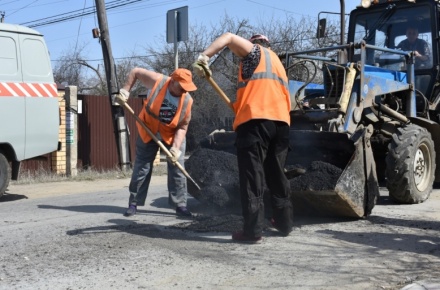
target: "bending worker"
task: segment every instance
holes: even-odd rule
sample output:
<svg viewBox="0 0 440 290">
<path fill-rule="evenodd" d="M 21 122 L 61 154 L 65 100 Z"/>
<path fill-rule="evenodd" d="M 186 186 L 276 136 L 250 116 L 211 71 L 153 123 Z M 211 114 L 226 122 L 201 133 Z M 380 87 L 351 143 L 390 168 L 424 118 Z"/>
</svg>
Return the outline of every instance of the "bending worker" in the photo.
<svg viewBox="0 0 440 290">
<path fill-rule="evenodd" d="M 264 219 L 264 209 L 263 196 L 266 183 L 270 190 L 273 213 L 272 225 L 285 237 L 292 231 L 293 213 L 290 197 L 290 184 L 284 173 L 284 167 L 288 151 L 289 142 L 290 108 L 290 98 L 288 88 L 288 81 L 284 67 L 276 54 L 269 49 L 269 40 L 263 35 L 255 35 L 249 40 L 230 33 L 225 33 L 215 40 L 204 52 L 200 54 L 193 66 L 196 73 L 201 76 L 205 77 L 205 71 L 201 66 L 208 67 L 208 59 L 227 46 L 240 60 L 238 76 L 238 86 L 236 102 L 232 105 L 236 116 L 233 125 L 236 136 L 237 157 L 239 172 L 242 212 L 244 220 L 243 230 L 232 234 L 232 239 L 239 242 L 258 243 L 262 240 L 262 235 Z"/>
<path fill-rule="evenodd" d="M 191 117 L 192 98 L 188 92 L 198 89 L 192 81 L 192 75 L 189 70 L 180 68 L 175 70 L 169 77 L 159 73 L 141 68 L 134 68 L 129 74 L 124 85 L 120 90 L 119 97 L 127 101 L 129 97 L 129 91 L 138 79 L 151 92 L 144 101 L 139 117 L 159 140 L 163 142 L 173 157 L 167 160 L 168 179 L 167 183 L 169 194 L 169 204 L 175 208 L 177 216 L 192 216 L 191 212 L 187 208 L 187 181 L 185 175 L 172 163 L 179 162 L 183 167 L 186 144 L 186 135 Z M 159 147 L 142 126 L 137 124 L 139 135 L 136 141 L 136 156 L 132 175 L 129 187 L 128 209 L 124 212 L 124 216 L 131 216 L 136 214 L 137 206 L 144 206 L 151 178 L 153 166 Z"/>
</svg>

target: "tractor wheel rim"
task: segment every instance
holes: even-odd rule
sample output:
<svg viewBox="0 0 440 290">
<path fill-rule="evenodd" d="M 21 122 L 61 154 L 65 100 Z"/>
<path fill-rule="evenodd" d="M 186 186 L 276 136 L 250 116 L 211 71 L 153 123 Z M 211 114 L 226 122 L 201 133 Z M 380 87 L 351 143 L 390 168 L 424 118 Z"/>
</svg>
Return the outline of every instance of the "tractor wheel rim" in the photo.
<svg viewBox="0 0 440 290">
<path fill-rule="evenodd" d="M 414 162 L 414 178 L 415 184 L 418 190 L 421 191 L 425 190 L 427 185 L 428 178 L 430 169 L 430 157 L 428 149 L 423 143 L 418 149 L 415 155 Z"/>
</svg>

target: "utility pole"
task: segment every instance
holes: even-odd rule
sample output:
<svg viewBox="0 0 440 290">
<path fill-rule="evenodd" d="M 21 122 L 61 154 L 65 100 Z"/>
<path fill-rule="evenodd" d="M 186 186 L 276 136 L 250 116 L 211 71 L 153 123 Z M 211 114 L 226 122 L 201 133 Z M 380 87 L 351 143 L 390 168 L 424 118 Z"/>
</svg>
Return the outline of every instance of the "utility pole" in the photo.
<svg viewBox="0 0 440 290">
<path fill-rule="evenodd" d="M 119 164 L 122 170 L 127 170 L 131 168 L 130 156 L 129 135 L 128 129 L 124 114 L 123 108 L 119 106 L 119 104 L 112 102 L 112 96 L 118 93 L 119 88 L 116 79 L 116 73 L 114 61 L 112 54 L 108 25 L 104 0 L 95 0 L 100 32 L 100 39 L 103 55 L 109 98 L 113 120 L 114 130 L 119 160 Z"/>
<path fill-rule="evenodd" d="M 0 22 L 0 23 L 4 23 L 5 15 L 5 11 L 0 11 L 0 17 L 1 15 Z"/>
</svg>

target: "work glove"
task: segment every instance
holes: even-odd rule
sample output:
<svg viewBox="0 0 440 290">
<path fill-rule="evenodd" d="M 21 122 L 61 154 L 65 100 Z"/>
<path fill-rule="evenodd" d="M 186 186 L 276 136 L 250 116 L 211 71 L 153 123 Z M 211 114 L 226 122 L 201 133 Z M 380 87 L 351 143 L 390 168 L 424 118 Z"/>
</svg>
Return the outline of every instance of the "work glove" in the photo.
<svg viewBox="0 0 440 290">
<path fill-rule="evenodd" d="M 182 153 L 180 150 L 174 147 L 171 147 L 169 151 L 171 154 L 171 156 L 167 156 L 167 159 L 170 163 L 175 164 L 178 160 Z"/>
<path fill-rule="evenodd" d="M 208 60 L 209 62 L 209 57 L 206 55 L 202 53 L 200 53 L 196 61 L 197 62 L 194 62 L 192 66 L 193 66 L 194 73 L 201 77 L 205 78 L 206 77 L 210 77 L 212 74 L 211 70 L 209 69 Z"/>
<path fill-rule="evenodd" d="M 129 92 L 126 90 L 122 88 L 121 87 L 118 94 L 116 94 L 113 101 L 121 105 L 122 105 L 128 101 L 129 97 Z"/>
</svg>

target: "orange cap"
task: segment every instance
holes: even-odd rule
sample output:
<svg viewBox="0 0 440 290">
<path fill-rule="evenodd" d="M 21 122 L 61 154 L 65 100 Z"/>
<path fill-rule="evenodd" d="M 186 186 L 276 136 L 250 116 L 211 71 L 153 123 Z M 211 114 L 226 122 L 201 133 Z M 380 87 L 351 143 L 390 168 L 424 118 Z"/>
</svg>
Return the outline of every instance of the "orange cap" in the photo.
<svg viewBox="0 0 440 290">
<path fill-rule="evenodd" d="M 197 90 L 197 88 L 193 82 L 192 79 L 192 74 L 189 70 L 181 68 L 177 68 L 171 75 L 171 78 L 179 83 L 184 90 L 188 92 L 189 92 Z"/>
</svg>

